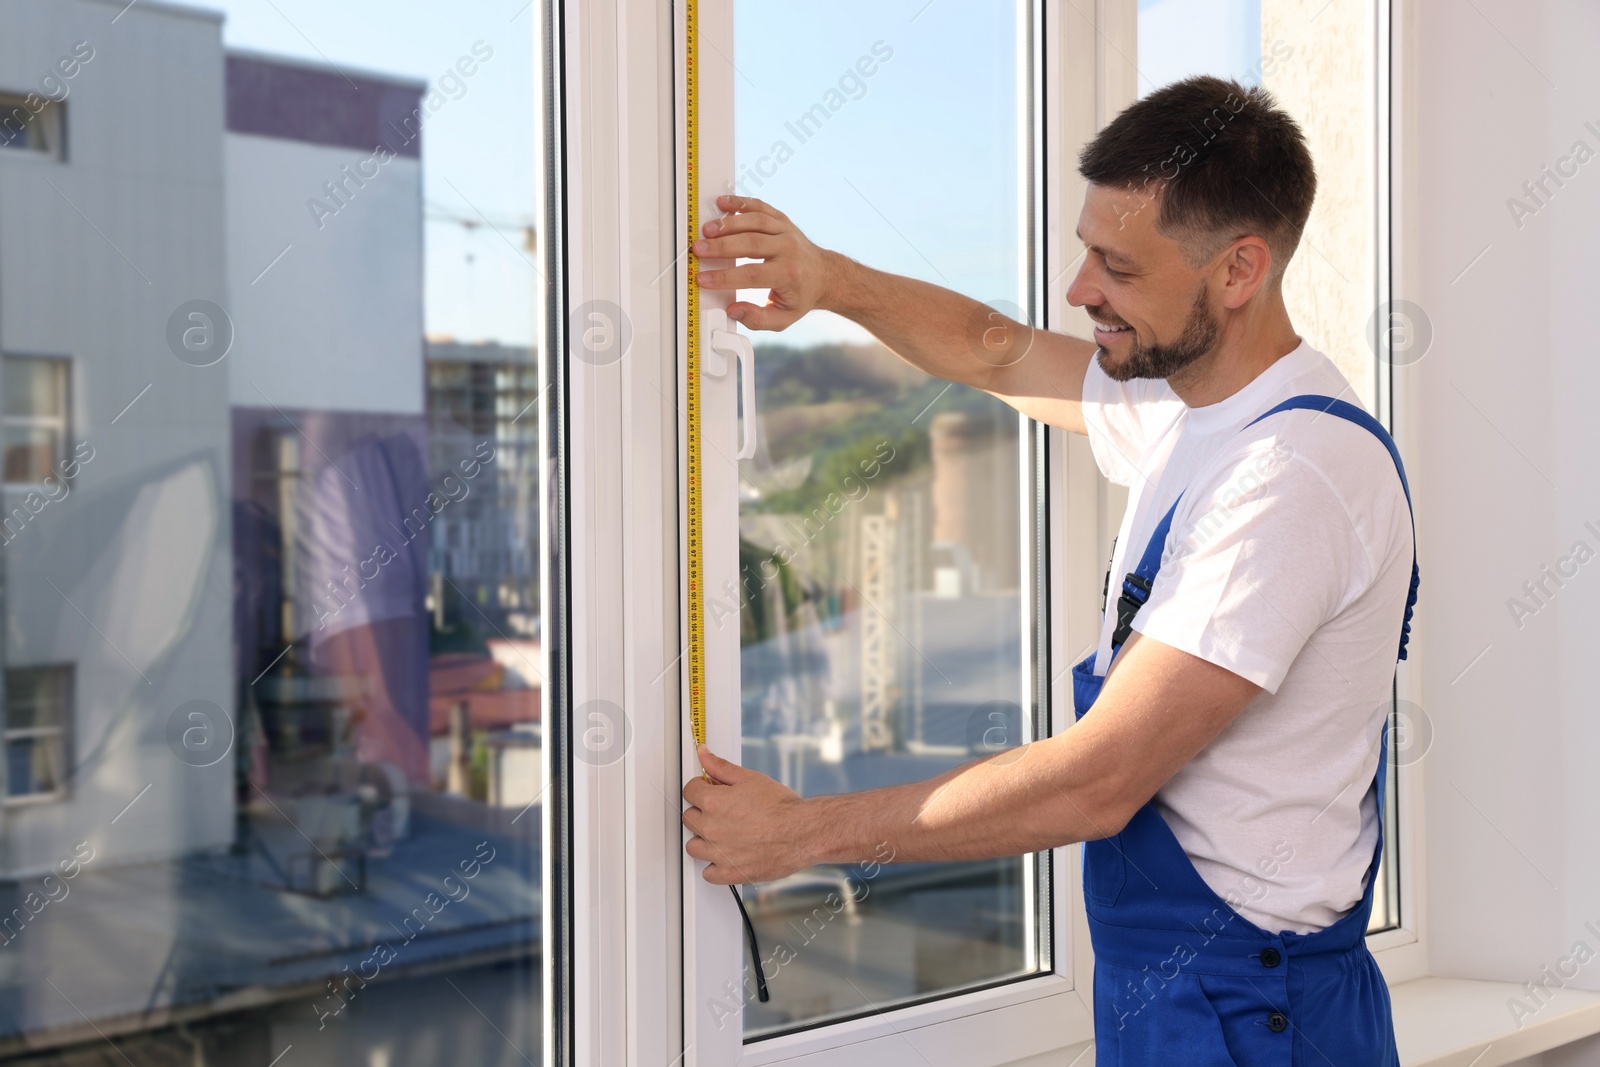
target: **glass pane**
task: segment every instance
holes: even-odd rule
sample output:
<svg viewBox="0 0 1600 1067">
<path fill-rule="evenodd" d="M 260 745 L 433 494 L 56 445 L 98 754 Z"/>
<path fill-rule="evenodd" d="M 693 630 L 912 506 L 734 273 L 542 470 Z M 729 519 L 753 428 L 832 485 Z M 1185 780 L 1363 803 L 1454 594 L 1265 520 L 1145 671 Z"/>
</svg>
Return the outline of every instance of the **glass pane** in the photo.
<svg viewBox="0 0 1600 1067">
<path fill-rule="evenodd" d="M 51 736 L 15 737 L 6 742 L 6 796 L 11 797 L 35 797 L 61 789 L 61 737 Z"/>
<path fill-rule="evenodd" d="M 5 730 L 10 731 L 48 727 L 59 727 L 64 724 L 70 678 L 70 668 L 47 667 L 9 670 L 5 672 Z"/>
<path fill-rule="evenodd" d="M 59 128 L 61 106 L 35 95 L 31 98 L 8 95 L 0 96 L 0 148 L 17 149 L 49 154 L 56 152 L 54 131 Z M 53 76 L 47 75 L 50 81 L 59 84 Z"/>
<path fill-rule="evenodd" d="M 1205 74 L 1232 78 L 1244 84 L 1261 84 L 1261 50 L 1262 0 L 1139 0 L 1137 34 L 1138 43 L 1139 95 L 1144 96 L 1155 89 L 1190 76 Z"/>
<path fill-rule="evenodd" d="M 1388 298 L 1379 288 L 1386 266 L 1380 259 L 1376 146 L 1377 112 L 1376 4 L 1327 5 L 1308 13 L 1304 5 L 1286 0 L 1140 0 L 1137 29 L 1140 95 L 1194 74 L 1210 74 L 1268 88 L 1304 130 L 1318 171 L 1318 196 L 1298 250 L 1284 277 L 1284 299 L 1298 332 L 1339 366 L 1368 410 L 1381 414 L 1386 384 L 1378 372 L 1384 368 L 1367 337 L 1368 322 Z M 1404 747 L 1406 719 L 1403 708 L 1392 717 L 1385 852 L 1375 889 L 1371 931 L 1398 924 L 1396 766 L 1417 756 Z"/>
<path fill-rule="evenodd" d="M 3 345 L 62 358 L 5 365 L 6 413 L 64 414 L 66 369 L 83 389 L 63 434 L 13 424 L 5 441 L 7 478 L 35 478 L 61 447 L 77 467 L 4 551 L 6 792 L 14 797 L 69 782 L 65 795 L 7 808 L 1 865 L 0 1064 L 201 1063 L 219 1067 L 421 1067 L 447 1062 L 519 1067 L 542 1062 L 540 988 L 542 743 L 536 467 L 540 409 L 529 406 L 540 281 L 533 256 L 537 11 L 516 0 L 471 6 L 223 0 L 199 8 L 62 1 L 6 28 L 0 86 L 32 85 L 71 55 L 72 151 L 57 163 L 0 158 Z M 33 893 L 53 898 L 44 909 L 6 927 L 11 908 Z M 72 682 L 27 672 L 32 664 L 70 665 Z M 65 739 L 21 734 L 55 718 Z M 152 109 L 149 71 L 160 71 L 163 106 Z"/>
<path fill-rule="evenodd" d="M 740 464 L 744 761 L 807 795 L 853 791 L 925 778 L 1027 737 L 1034 711 L 1023 620 L 1031 605 L 1023 577 L 1020 421 L 1014 411 L 984 394 L 925 377 L 849 321 L 816 312 L 781 335 L 755 333 L 759 454 Z M 813 240 L 877 267 L 923 278 L 989 300 L 1020 303 L 1017 5 L 998 2 L 954 5 L 742 2 L 736 3 L 738 189 L 786 212 Z M 745 1000 L 746 1036 L 756 1036 L 1027 973 L 1039 966 L 1033 858 L 975 863 L 817 867 L 756 889 L 748 902 L 766 963 L 771 1000 Z"/>
<path fill-rule="evenodd" d="M 4 478 L 8 484 L 39 485 L 50 475 L 63 453 L 61 432 L 47 427 L 7 425 L 5 429 Z"/>
<path fill-rule="evenodd" d="M 57 736 L 36 736 L 10 739 L 6 743 L 8 784 L 7 795 L 14 798 L 50 794 L 60 788 L 61 756 L 61 738 Z"/>
<path fill-rule="evenodd" d="M 65 418 L 65 363 L 60 360 L 7 356 L 4 360 L 4 410 L 6 415 L 39 418 Z"/>
</svg>

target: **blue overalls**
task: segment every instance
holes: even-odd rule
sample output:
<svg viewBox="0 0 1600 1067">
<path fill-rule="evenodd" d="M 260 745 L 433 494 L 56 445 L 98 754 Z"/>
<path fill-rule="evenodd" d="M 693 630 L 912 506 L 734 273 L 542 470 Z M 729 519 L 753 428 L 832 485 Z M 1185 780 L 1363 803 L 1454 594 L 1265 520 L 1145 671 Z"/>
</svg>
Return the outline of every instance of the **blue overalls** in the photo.
<svg viewBox="0 0 1600 1067">
<path fill-rule="evenodd" d="M 1094 1010 L 1097 1067 L 1152 1065 L 1183 1067 L 1399 1067 L 1385 980 L 1364 942 L 1381 855 L 1388 739 L 1384 737 L 1376 774 L 1379 832 L 1360 903 L 1332 925 L 1312 933 L 1269 933 L 1245 919 L 1204 882 L 1153 802 L 1146 802 L 1119 834 L 1083 844 L 1084 895 L 1095 957 Z M 1124 582 L 1111 658 L 1130 634 L 1133 617 L 1149 596 L 1176 507 L 1176 501 L 1154 530 L 1137 567 Z M 1386 444 L 1410 503 L 1409 489 L 1398 451 L 1384 427 L 1359 407 L 1327 396 L 1300 395 L 1284 401 L 1248 424 L 1296 407 L 1321 410 L 1365 427 Z M 1093 674 L 1094 653 L 1073 668 L 1075 716 L 1081 719 L 1099 695 L 1104 679 Z M 1415 556 L 1398 657 L 1403 660 L 1419 583 Z"/>
</svg>

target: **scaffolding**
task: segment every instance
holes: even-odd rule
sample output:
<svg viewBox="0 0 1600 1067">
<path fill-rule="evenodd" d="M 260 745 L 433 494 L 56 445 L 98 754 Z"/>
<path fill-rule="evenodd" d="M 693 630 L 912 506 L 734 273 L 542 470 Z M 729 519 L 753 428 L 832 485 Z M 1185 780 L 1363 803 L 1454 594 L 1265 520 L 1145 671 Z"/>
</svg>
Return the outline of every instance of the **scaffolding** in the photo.
<svg viewBox="0 0 1600 1067">
<path fill-rule="evenodd" d="M 892 601 L 889 567 L 892 560 L 893 518 L 889 514 L 866 515 L 861 520 L 862 604 L 859 612 L 861 631 L 861 746 L 864 751 L 886 750 L 892 747 L 892 732 L 889 725 L 893 665 L 889 639 L 890 622 L 887 612 Z"/>
</svg>

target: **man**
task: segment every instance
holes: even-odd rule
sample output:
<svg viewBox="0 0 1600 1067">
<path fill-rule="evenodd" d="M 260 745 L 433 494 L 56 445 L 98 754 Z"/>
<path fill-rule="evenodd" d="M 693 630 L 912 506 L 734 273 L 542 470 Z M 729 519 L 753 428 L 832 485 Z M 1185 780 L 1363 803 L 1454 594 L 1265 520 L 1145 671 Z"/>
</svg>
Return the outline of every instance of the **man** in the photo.
<svg viewBox="0 0 1600 1067">
<path fill-rule="evenodd" d="M 701 750 L 707 775 L 685 785 L 687 849 L 711 883 L 765 882 L 819 862 L 855 863 L 885 841 L 898 861 L 977 860 L 1086 841 L 1084 888 L 1096 956 L 1095 1017 L 1098 1063 L 1397 1065 L 1386 986 L 1364 942 L 1381 842 L 1383 742 L 1393 671 L 1415 597 L 1413 525 L 1403 475 L 1386 433 L 1359 408 L 1339 370 L 1295 332 L 1283 303 L 1282 278 L 1312 208 L 1316 175 L 1300 129 L 1264 91 L 1204 76 L 1163 88 L 1123 111 L 1080 155 L 1080 172 L 1089 183 L 1077 230 L 1088 251 L 1066 298 L 1095 320 L 1094 342 L 1027 329 L 950 290 L 873 270 L 811 244 L 781 212 L 753 198 L 721 197 L 731 215 L 706 224 L 701 255 L 759 260 L 701 276 L 708 289 L 771 288 L 765 307 L 735 302 L 729 314 L 754 330 L 781 330 L 815 307 L 847 315 L 925 372 L 988 391 L 1037 420 L 1087 435 L 1102 472 L 1131 491 L 1110 570 L 1114 580 L 1097 651 L 1074 670 L 1076 725 L 1048 739 L 970 763 L 924 783 L 805 800 L 769 778 Z"/>
</svg>

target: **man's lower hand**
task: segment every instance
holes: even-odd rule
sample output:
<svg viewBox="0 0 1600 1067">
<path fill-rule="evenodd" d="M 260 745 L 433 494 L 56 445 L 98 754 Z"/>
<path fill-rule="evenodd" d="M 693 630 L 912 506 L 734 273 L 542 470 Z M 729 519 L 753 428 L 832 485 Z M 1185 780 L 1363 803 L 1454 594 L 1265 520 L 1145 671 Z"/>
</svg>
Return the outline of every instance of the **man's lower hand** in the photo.
<svg viewBox="0 0 1600 1067">
<path fill-rule="evenodd" d="M 711 884 L 752 884 L 780 879 L 815 862 L 809 854 L 811 829 L 803 812 L 805 801 L 792 790 L 765 775 L 720 758 L 701 745 L 698 756 L 711 781 L 697 775 L 684 786 L 681 794 L 691 806 L 682 813 L 683 824 L 693 835 L 684 847 L 690 857 L 708 863 L 702 875 Z"/>
</svg>

